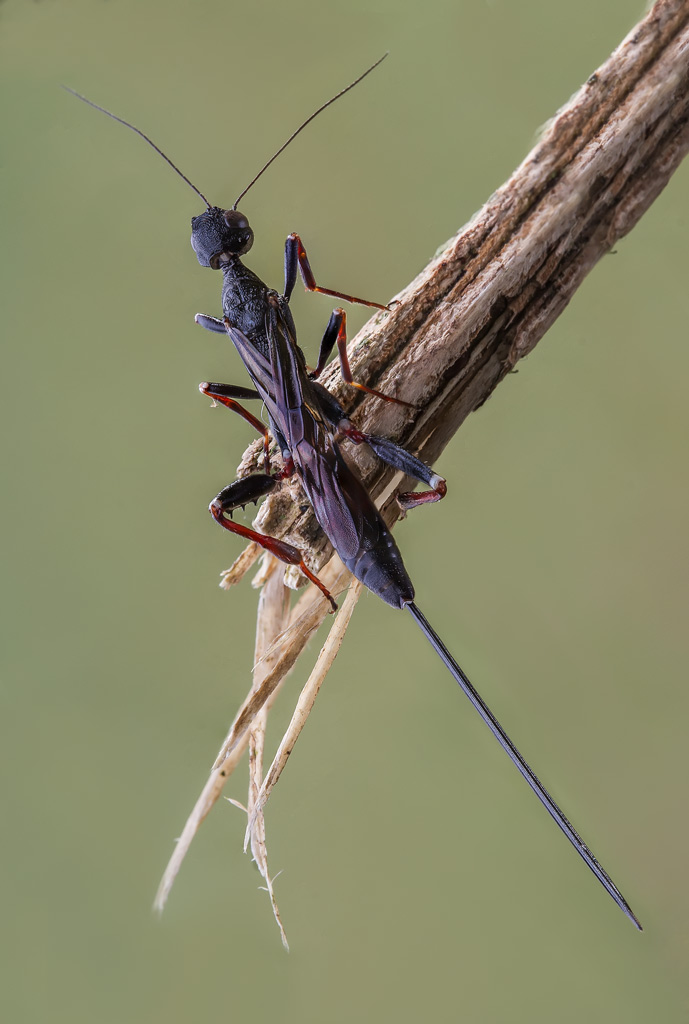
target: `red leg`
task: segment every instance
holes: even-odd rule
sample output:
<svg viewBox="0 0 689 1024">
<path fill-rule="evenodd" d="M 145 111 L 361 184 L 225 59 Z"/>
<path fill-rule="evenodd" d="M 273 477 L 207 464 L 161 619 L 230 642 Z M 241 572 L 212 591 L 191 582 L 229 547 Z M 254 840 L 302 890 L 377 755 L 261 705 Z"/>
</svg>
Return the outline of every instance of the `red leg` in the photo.
<svg viewBox="0 0 689 1024">
<path fill-rule="evenodd" d="M 333 612 L 337 610 L 337 605 L 329 591 L 305 564 L 302 554 L 297 548 L 287 543 L 268 536 L 226 518 L 225 512 L 229 514 L 236 508 L 258 499 L 274 489 L 276 482 L 273 477 L 256 474 L 235 482 L 222 490 L 209 506 L 209 510 L 217 523 L 227 530 L 256 543 L 285 563 L 298 566 L 304 575 L 321 590 L 324 596 L 330 603 Z"/>
<path fill-rule="evenodd" d="M 287 238 L 285 248 L 285 298 L 289 301 L 296 279 L 297 265 L 301 274 L 306 290 L 324 294 L 351 302 L 387 311 L 389 307 L 381 304 L 329 289 L 318 286 L 310 266 L 306 251 L 298 234 L 292 233 Z"/>
<path fill-rule="evenodd" d="M 270 473 L 270 464 L 269 449 L 270 439 L 269 428 L 234 399 L 238 397 L 247 398 L 259 398 L 258 393 L 248 388 L 218 383 L 203 382 L 199 386 L 200 392 L 238 414 L 264 437 L 264 466 L 266 473 Z"/>
<path fill-rule="evenodd" d="M 431 503 L 441 500 L 447 494 L 447 485 L 445 480 L 428 466 L 403 448 L 386 438 L 365 433 L 352 426 L 348 420 L 343 420 L 338 426 L 339 431 L 355 444 L 367 443 L 381 460 L 411 477 L 428 485 L 429 490 L 418 492 L 406 492 L 398 494 L 396 499 L 400 507 L 405 511 L 426 503 Z"/>
<path fill-rule="evenodd" d="M 348 358 L 347 349 L 346 324 L 346 312 L 339 306 L 334 311 L 331 317 L 331 323 L 337 322 L 337 332 L 336 341 L 343 378 L 350 385 L 364 392 L 375 396 L 388 402 L 408 407 L 414 408 L 413 404 L 385 394 L 355 381 L 353 378 Z"/>
</svg>

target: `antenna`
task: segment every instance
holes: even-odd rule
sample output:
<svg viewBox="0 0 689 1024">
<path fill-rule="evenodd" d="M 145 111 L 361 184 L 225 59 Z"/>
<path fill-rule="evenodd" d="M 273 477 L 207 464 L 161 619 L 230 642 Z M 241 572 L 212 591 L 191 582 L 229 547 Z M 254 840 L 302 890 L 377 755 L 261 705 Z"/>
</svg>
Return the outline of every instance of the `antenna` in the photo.
<svg viewBox="0 0 689 1024">
<path fill-rule="evenodd" d="M 172 168 L 191 188 L 202 200 L 208 209 L 211 210 L 211 205 L 204 195 L 200 191 L 181 171 L 163 151 L 142 131 L 132 124 L 119 117 L 107 109 L 100 106 L 67 86 L 63 85 L 62 88 L 77 98 L 133 131 L 147 142 Z"/>
<path fill-rule="evenodd" d="M 231 208 L 236 211 L 239 202 L 268 168 L 306 126 L 328 107 L 358 84 L 377 67 L 388 56 L 387 52 L 351 83 L 323 104 L 302 123 L 290 136 L 286 141 L 271 157 L 239 195 Z M 203 194 L 191 181 L 155 143 L 140 129 L 67 86 L 61 87 L 80 100 L 128 128 L 145 140 L 189 186 L 202 200 L 209 210 L 213 207 Z"/>
<path fill-rule="evenodd" d="M 321 106 L 313 113 L 294 131 L 286 141 L 271 157 L 236 199 L 233 205 L 232 209 L 236 210 L 239 203 L 249 190 L 274 161 L 312 120 L 328 107 L 358 84 L 377 67 L 388 56 L 388 51 L 356 79 Z"/>
</svg>

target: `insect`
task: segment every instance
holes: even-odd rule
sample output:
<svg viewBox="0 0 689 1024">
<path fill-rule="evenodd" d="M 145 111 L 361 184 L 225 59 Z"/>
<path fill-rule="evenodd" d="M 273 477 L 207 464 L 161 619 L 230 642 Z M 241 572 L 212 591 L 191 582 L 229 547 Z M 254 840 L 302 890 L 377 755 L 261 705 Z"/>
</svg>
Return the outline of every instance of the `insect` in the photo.
<svg viewBox="0 0 689 1024">
<path fill-rule="evenodd" d="M 306 565 L 301 551 L 289 543 L 261 534 L 228 518 L 234 510 L 268 494 L 296 472 L 318 521 L 343 563 L 366 587 L 389 604 L 409 612 L 491 732 L 561 830 L 622 911 L 641 931 L 641 926 L 624 897 L 514 745 L 507 734 L 415 603 L 415 592 L 396 542 L 365 488 L 342 454 L 343 441 L 368 445 L 382 461 L 427 486 L 427 490 L 397 495 L 398 502 L 404 510 L 443 498 L 446 492 L 445 480 L 424 463 L 389 439 L 361 432 L 349 421 L 342 406 L 317 380 L 335 346 L 338 350 L 345 381 L 384 401 L 407 403 L 352 381 L 346 354 L 346 315 L 341 306 L 335 309 L 322 337 L 316 370 L 309 372 L 301 349 L 289 304 L 299 271 L 308 290 L 384 310 L 389 307 L 317 285 L 300 237 L 291 233 L 285 245 L 285 282 L 282 294 L 268 287 L 241 261 L 255 238 L 247 217 L 236 208 L 241 200 L 282 151 L 320 113 L 356 85 L 381 63 L 382 58 L 308 117 L 266 163 L 228 210 L 213 205 L 147 135 L 134 126 L 77 93 L 72 94 L 140 135 L 200 197 L 207 209 L 192 219 L 192 244 L 200 264 L 223 272 L 222 318 L 198 314 L 195 321 L 205 328 L 230 337 L 248 372 L 254 387 L 207 382 L 200 385 L 201 392 L 243 417 L 264 436 L 264 470 L 233 482 L 221 490 L 208 507 L 215 521 L 228 531 L 254 541 L 286 563 L 296 565 L 320 589 L 334 611 L 337 606 L 331 594 Z M 260 399 L 267 410 L 270 430 L 240 403 Z M 268 452 L 270 433 L 281 451 L 283 467 L 273 471 Z"/>
</svg>

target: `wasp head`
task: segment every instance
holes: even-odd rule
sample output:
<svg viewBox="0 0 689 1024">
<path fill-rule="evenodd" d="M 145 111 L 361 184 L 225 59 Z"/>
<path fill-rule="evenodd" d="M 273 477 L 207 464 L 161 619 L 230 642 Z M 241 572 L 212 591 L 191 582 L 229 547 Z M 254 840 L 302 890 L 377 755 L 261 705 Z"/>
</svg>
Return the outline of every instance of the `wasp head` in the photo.
<svg viewBox="0 0 689 1024">
<path fill-rule="evenodd" d="M 210 207 L 204 213 L 191 219 L 192 228 L 191 243 L 201 265 L 217 269 L 223 264 L 247 252 L 253 244 L 254 235 L 246 217 L 237 210 L 223 210 L 217 207 Z"/>
</svg>

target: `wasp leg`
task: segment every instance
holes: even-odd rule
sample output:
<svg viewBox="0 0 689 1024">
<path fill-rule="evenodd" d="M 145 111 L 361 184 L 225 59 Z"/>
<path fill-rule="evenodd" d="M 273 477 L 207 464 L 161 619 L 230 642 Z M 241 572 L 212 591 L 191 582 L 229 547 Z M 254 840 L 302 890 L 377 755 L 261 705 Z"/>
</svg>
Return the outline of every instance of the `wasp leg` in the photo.
<svg viewBox="0 0 689 1024">
<path fill-rule="evenodd" d="M 389 307 L 381 304 L 329 289 L 318 286 L 310 266 L 306 251 L 298 234 L 293 233 L 288 236 L 285 245 L 285 286 L 284 297 L 289 302 L 297 277 L 297 268 L 300 271 L 306 290 L 327 295 L 347 301 L 387 311 Z"/>
<path fill-rule="evenodd" d="M 227 518 L 234 510 L 258 499 L 271 492 L 277 485 L 277 479 L 266 474 L 254 474 L 226 486 L 209 505 L 209 510 L 214 519 L 225 529 L 256 543 L 285 563 L 298 566 L 304 575 L 319 588 L 330 604 L 333 611 L 337 611 L 337 605 L 329 591 L 305 564 L 302 553 L 294 546 L 263 534 Z"/>
<path fill-rule="evenodd" d="M 200 326 L 212 332 L 226 334 L 226 329 L 223 320 L 204 314 L 198 313 L 195 317 L 195 322 Z"/>
<path fill-rule="evenodd" d="M 366 393 L 371 394 L 385 401 L 413 408 L 412 404 L 397 398 L 385 394 L 360 383 L 354 381 L 347 354 L 346 319 L 346 312 L 339 307 L 333 311 L 321 341 L 317 366 L 311 375 L 314 380 L 319 376 L 325 367 L 335 345 L 337 345 L 339 358 L 343 379 L 352 386 Z"/>
<path fill-rule="evenodd" d="M 269 452 L 270 436 L 268 427 L 241 405 L 236 399 L 259 399 L 260 395 L 253 389 L 245 387 L 219 383 L 204 382 L 199 385 L 199 391 L 227 408 L 235 412 L 256 429 L 264 437 L 264 467 L 266 474 L 270 474 L 270 461 Z M 223 334 L 225 330 L 223 325 Z"/>
<path fill-rule="evenodd" d="M 407 511 L 422 504 L 440 501 L 447 493 L 446 480 L 436 473 L 427 465 L 400 446 L 388 439 L 383 437 L 364 433 L 354 428 L 348 420 L 344 420 L 338 424 L 339 430 L 355 444 L 366 443 L 382 461 L 409 476 L 427 485 L 429 490 L 418 492 L 407 492 L 397 495 L 397 501 L 401 509 Z"/>
</svg>

